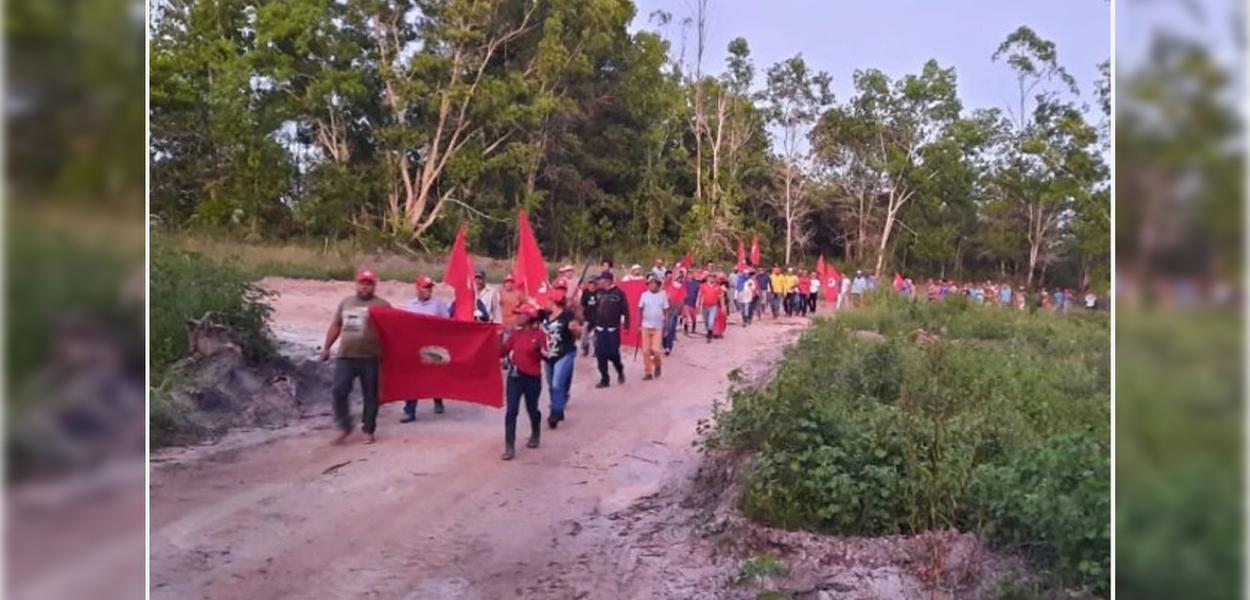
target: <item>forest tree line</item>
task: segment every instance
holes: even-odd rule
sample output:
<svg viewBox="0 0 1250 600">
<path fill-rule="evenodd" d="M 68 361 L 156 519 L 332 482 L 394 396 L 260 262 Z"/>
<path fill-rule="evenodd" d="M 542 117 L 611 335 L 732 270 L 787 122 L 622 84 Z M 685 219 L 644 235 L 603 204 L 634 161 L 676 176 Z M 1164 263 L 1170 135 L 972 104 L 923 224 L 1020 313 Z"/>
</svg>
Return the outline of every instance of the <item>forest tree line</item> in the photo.
<svg viewBox="0 0 1250 600">
<path fill-rule="evenodd" d="M 854 72 L 851 96 L 835 99 L 830 75 L 810 67 L 799 54 L 770 66 L 756 66 L 747 39 L 732 39 L 723 65 L 707 64 L 707 20 L 716 7 L 710 0 L 693 0 L 689 14 L 638 14 L 629 0 L 165 0 L 151 10 L 151 207 L 157 227 L 263 239 L 358 239 L 372 244 L 438 251 L 448 246 L 460 222 L 469 224 L 473 252 L 506 257 L 514 245 L 514 217 L 519 207 L 530 209 L 543 251 L 556 256 L 635 255 L 643 250 L 732 258 L 739 240 L 759 235 L 766 263 L 811 263 L 818 252 L 869 271 L 903 270 L 921 276 L 991 276 L 1104 288 L 1109 280 L 1110 208 L 1108 169 L 1109 68 L 1104 62 L 1100 81 L 1078 82 L 1066 72 L 1054 44 L 1023 25 L 985 56 L 1016 76 L 1012 106 L 972 109 L 961 104 L 955 68 L 930 61 L 914 74 L 889 74 L 868 67 Z"/>
</svg>

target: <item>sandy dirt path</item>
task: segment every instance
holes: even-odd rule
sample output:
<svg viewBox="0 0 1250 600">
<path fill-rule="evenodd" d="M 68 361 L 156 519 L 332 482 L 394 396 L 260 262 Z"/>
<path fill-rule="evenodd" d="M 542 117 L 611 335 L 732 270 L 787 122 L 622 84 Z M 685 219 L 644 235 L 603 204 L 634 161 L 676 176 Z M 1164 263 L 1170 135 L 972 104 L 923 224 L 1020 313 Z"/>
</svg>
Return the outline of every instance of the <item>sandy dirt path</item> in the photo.
<svg viewBox="0 0 1250 600">
<path fill-rule="evenodd" d="M 502 410 L 449 401 L 446 414 L 434 416 L 430 403 L 422 402 L 417 423 L 401 425 L 399 404 L 382 406 L 377 445 L 365 446 L 358 434 L 343 446 L 331 446 L 330 417 L 275 432 L 249 432 L 212 446 L 163 452 L 155 456 L 151 477 L 151 577 L 153 598 L 430 598 L 571 597 L 566 588 L 541 586 L 537 574 L 567 562 L 570 570 L 578 569 L 560 540 L 576 534 L 581 520 L 622 510 L 641 498 L 692 475 L 700 457 L 692 446 L 698 421 L 708 417 L 713 399 L 724 398 L 731 370 L 740 369 L 747 378 L 767 370 L 807 321 L 783 318 L 746 327 L 731 326 L 726 339 L 707 344 L 701 338 L 681 336 L 660 380 L 642 382 L 642 360 L 626 352 L 626 384 L 597 391 L 593 358 L 578 358 L 567 419 L 555 432 L 544 428 L 541 449 L 518 448 L 517 461 L 502 463 Z M 292 353 L 311 352 L 340 297 L 350 292 L 350 284 L 270 278 L 261 283 L 276 291 L 274 329 Z M 605 581 L 600 589 L 576 595 L 583 598 L 658 597 L 646 594 L 622 597 L 624 582 Z M 408 284 L 385 282 L 379 292 L 395 303 L 412 295 Z"/>
</svg>

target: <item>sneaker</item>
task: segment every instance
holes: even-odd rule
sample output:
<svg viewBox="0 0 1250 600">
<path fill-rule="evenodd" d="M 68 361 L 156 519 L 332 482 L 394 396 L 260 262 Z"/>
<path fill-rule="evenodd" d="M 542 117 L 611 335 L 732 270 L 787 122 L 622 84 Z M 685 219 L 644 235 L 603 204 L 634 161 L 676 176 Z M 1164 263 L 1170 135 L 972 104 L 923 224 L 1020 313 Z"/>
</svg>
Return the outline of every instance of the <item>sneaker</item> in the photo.
<svg viewBox="0 0 1250 600">
<path fill-rule="evenodd" d="M 526 447 L 531 449 L 538 448 L 540 444 L 540 438 L 536 435 L 532 435 L 527 442 Z"/>
<path fill-rule="evenodd" d="M 555 413 L 552 413 L 547 420 L 548 425 L 550 429 L 555 429 L 558 425 L 559 421 Z"/>
<path fill-rule="evenodd" d="M 671 355 L 671 348 L 669 349 L 665 349 L 664 351 L 664 355 L 667 356 Z"/>
<path fill-rule="evenodd" d="M 618 372 L 618 376 L 617 380 L 618 384 L 623 384 L 625 381 L 625 377 L 623 373 L 624 372 Z"/>
<path fill-rule="evenodd" d="M 370 445 L 375 443 L 376 439 L 375 434 L 371 433 L 367 433 L 365 439 L 364 444 Z"/>
<path fill-rule="evenodd" d="M 653 378 L 652 374 L 648 373 L 647 375 L 646 373 L 642 379 L 644 381 L 649 381 L 653 379 Z"/>
<path fill-rule="evenodd" d="M 600 380 L 595 386 L 595 388 L 606 388 L 610 385 L 608 381 L 606 380 Z"/>
<path fill-rule="evenodd" d="M 514 447 L 510 446 L 506 446 L 505 450 L 501 457 L 501 460 L 508 461 L 513 460 L 515 456 L 515 452 Z"/>
<path fill-rule="evenodd" d="M 405 415 L 400 421 L 400 423 L 410 423 L 416 421 L 416 415 Z"/>
</svg>

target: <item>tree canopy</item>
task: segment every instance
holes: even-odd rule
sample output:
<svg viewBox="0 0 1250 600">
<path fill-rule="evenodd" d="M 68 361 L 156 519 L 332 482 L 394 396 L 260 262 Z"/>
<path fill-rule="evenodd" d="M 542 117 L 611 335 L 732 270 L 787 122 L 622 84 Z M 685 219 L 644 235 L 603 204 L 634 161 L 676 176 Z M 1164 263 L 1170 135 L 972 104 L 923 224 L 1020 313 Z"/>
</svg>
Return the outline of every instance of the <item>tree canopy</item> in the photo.
<svg viewBox="0 0 1250 600">
<path fill-rule="evenodd" d="M 1091 82 L 1095 95 L 1086 99 L 1063 67 L 1055 44 L 1022 26 L 985 55 L 1016 75 L 1018 100 L 1013 106 L 967 109 L 960 100 L 956 67 L 929 61 L 915 73 L 889 74 L 869 66 L 854 73 L 852 95 L 834 99 L 830 75 L 812 68 L 799 54 L 770 66 L 755 66 L 749 39 L 733 38 L 724 65 L 703 65 L 710 0 L 695 2 L 690 16 L 656 13 L 631 32 L 637 8 L 628 0 L 170 0 L 154 6 L 151 43 L 152 209 L 160 226 L 257 239 L 356 239 L 376 245 L 435 250 L 448 246 L 460 222 L 467 223 L 475 252 L 504 257 L 513 245 L 512 221 L 518 207 L 530 209 L 543 248 L 554 255 L 609 256 L 647 251 L 729 258 L 740 240 L 759 235 L 766 263 L 808 263 L 819 253 L 880 273 L 897 269 L 925 276 L 999 275 L 1071 286 L 1106 286 L 1110 251 L 1105 128 L 1105 108 L 1107 82 Z"/>
</svg>

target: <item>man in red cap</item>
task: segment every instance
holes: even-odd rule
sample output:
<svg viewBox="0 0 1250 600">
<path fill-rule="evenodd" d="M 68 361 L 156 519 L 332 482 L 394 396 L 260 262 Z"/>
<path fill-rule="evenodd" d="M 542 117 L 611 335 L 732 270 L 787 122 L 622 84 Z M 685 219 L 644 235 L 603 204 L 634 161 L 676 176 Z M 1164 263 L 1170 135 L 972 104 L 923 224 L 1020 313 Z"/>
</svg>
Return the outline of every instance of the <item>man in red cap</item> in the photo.
<svg viewBox="0 0 1250 600">
<path fill-rule="evenodd" d="M 405 304 L 403 308 L 410 312 L 427 316 L 442 318 L 450 318 L 454 314 L 451 306 L 441 299 L 433 296 L 434 280 L 423 274 L 415 280 L 416 297 Z M 404 416 L 400 423 L 409 423 L 416 420 L 417 400 L 409 400 L 404 403 Z M 442 398 L 434 398 L 435 414 L 442 414 L 445 410 Z"/>
<path fill-rule="evenodd" d="M 527 448 L 539 448 L 541 427 L 541 413 L 538 408 L 542 379 L 542 353 L 547 344 L 545 332 L 537 326 L 539 316 L 538 309 L 531 304 L 525 303 L 515 308 L 517 328 L 502 342 L 501 356 L 507 358 L 510 366 L 508 373 L 506 391 L 505 434 L 505 451 L 501 458 L 505 460 L 512 460 L 515 455 L 515 442 L 516 424 L 520 402 L 523 396 L 531 425 L 531 435 L 527 444 Z"/>
<path fill-rule="evenodd" d="M 363 269 L 356 274 L 356 294 L 342 300 L 328 329 L 319 356 L 322 361 L 329 360 L 331 347 L 339 341 L 339 352 L 336 360 L 332 395 L 335 420 L 341 431 L 335 442 L 340 442 L 353 432 L 348 400 L 355 380 L 359 379 L 363 401 L 362 414 L 362 430 L 366 435 L 366 443 L 374 443 L 378 410 L 378 363 L 381 347 L 377 332 L 369 317 L 369 306 L 391 306 L 388 302 L 374 294 L 378 277 L 371 271 Z"/>
</svg>

